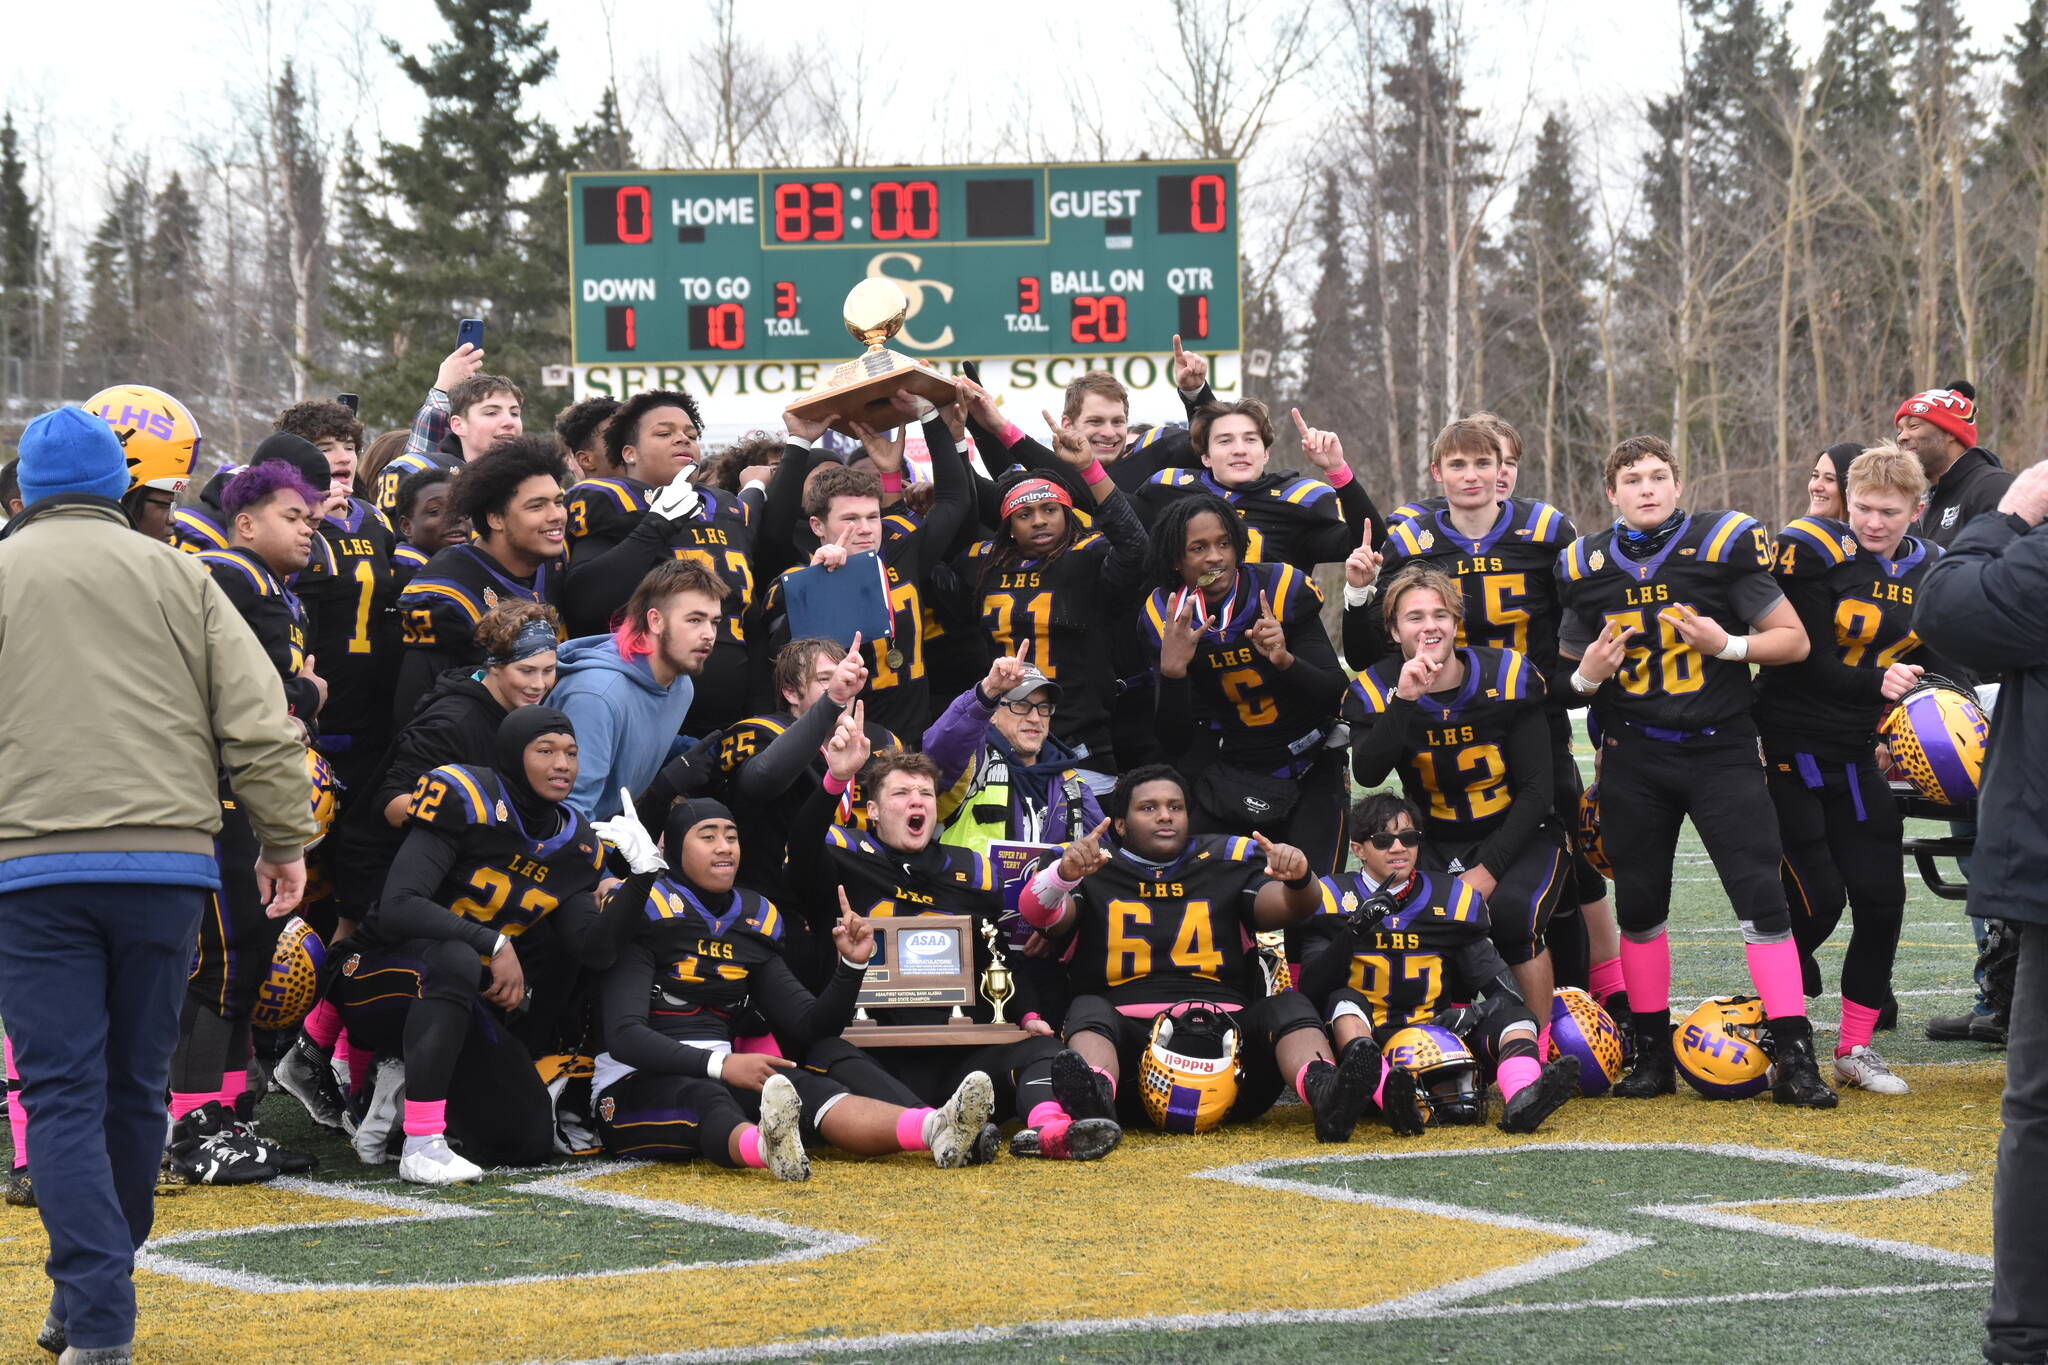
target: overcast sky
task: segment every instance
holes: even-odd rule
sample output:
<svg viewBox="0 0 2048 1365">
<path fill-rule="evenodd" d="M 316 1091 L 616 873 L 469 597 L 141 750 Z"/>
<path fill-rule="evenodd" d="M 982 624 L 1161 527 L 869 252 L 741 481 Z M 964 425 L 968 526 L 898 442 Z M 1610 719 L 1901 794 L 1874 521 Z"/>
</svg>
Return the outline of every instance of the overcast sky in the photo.
<svg viewBox="0 0 2048 1365">
<path fill-rule="evenodd" d="M 42 131 L 64 173 L 55 208 L 61 238 L 74 245 L 102 208 L 105 167 L 145 153 L 158 168 L 178 165 L 193 140 L 217 139 L 269 67 L 289 55 L 315 74 L 326 124 L 407 137 L 420 103 L 373 39 L 383 33 L 419 50 L 445 32 L 429 0 L 89 0 L 81 6 L 5 0 L 7 42 L 0 46 L 0 98 L 22 126 Z M 963 101 L 981 100 L 973 127 L 989 129 L 1016 107 L 1015 89 L 1029 87 L 1038 118 L 1056 119 L 1061 73 L 1101 72 L 1105 107 L 1137 129 L 1152 125 L 1151 50 L 1173 43 L 1168 0 L 1121 0 L 1117 3 L 974 4 L 900 0 L 880 8 L 827 0 L 742 0 L 742 28 L 763 47 L 782 50 L 796 34 L 861 63 L 885 118 L 902 123 L 901 140 L 878 139 L 878 153 L 908 146 L 925 159 L 964 162 L 989 159 L 968 135 L 953 139 Z M 1555 105 L 1609 126 L 1610 182 L 1624 184 L 1632 172 L 1641 100 L 1673 86 L 1679 64 L 1679 0 L 1592 0 L 1519 4 L 1465 0 L 1474 42 L 1472 92 L 1504 144 L 1533 79 L 1536 110 Z M 702 0 L 537 0 L 561 59 L 542 109 L 563 127 L 587 119 L 612 70 L 631 97 L 652 53 L 673 70 L 695 59 L 708 21 Z M 1975 46 L 1996 51 L 2025 10 L 2024 0 L 1968 0 Z M 1324 91 L 1309 85 L 1283 108 L 1272 146 L 1281 155 L 1312 138 Z M 1791 8 L 1793 37 L 1809 51 L 1822 41 L 1824 0 L 1795 0 Z M 1270 24 L 1280 5 L 1257 7 L 1256 24 Z M 1338 0 L 1319 0 L 1331 20 Z"/>
</svg>

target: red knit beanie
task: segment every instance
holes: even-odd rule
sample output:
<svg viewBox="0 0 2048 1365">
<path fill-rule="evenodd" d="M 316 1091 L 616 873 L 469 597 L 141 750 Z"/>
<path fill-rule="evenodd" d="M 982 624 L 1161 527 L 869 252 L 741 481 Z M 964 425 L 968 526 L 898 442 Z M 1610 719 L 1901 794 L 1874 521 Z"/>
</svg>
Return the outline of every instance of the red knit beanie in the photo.
<svg viewBox="0 0 2048 1365">
<path fill-rule="evenodd" d="M 1974 388 L 1966 382 L 1954 381 L 1948 388 L 1927 390 L 1906 399 L 1896 411 L 1894 423 L 1908 416 L 1916 417 L 1945 431 L 1968 447 L 1977 445 L 1977 431 L 1975 420 Z"/>
</svg>

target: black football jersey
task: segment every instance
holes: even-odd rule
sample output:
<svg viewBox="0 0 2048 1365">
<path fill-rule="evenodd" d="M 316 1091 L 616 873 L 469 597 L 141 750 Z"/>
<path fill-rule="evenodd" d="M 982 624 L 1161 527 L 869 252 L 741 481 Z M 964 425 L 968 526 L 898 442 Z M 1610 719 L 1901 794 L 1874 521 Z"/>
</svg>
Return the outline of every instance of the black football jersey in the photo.
<svg viewBox="0 0 2048 1365">
<path fill-rule="evenodd" d="M 985 630 L 999 654 L 1015 655 L 1020 646 L 1028 646 L 1027 660 L 1061 688 L 1060 702 L 1051 722 L 1052 733 L 1070 747 L 1098 757 L 1111 752 L 1109 715 L 1116 693 L 1117 672 L 1111 658 L 1115 639 L 1108 623 L 1129 612 L 1137 585 L 1135 575 L 1116 582 L 1107 573 L 1113 550 L 1105 535 L 1092 531 L 1080 535 L 1067 550 L 1044 561 L 1026 559 L 991 568 L 996 542 L 987 539 L 970 548 L 958 572 Z"/>
<path fill-rule="evenodd" d="M 1148 478 L 1135 497 L 1149 525 L 1168 504 L 1195 493 L 1209 493 L 1231 504 L 1245 521 L 1248 541 L 1246 562 L 1289 564 L 1308 572 L 1322 562 L 1341 561 L 1357 544 L 1361 529 L 1347 527 L 1339 508 L 1337 491 L 1321 480 L 1284 473 L 1270 473 L 1237 488 L 1226 488 L 1205 469 L 1164 468 Z"/>
<path fill-rule="evenodd" d="M 389 461 L 378 474 L 374 490 L 374 502 L 378 510 L 391 518 L 397 517 L 398 490 L 406 477 L 431 468 L 458 470 L 463 466 L 460 458 L 436 451 L 403 453 Z"/>
<path fill-rule="evenodd" d="M 1104 995 L 1116 1006 L 1199 1000 L 1224 1004 L 1247 1005 L 1248 954 L 1256 931 L 1253 903 L 1260 889 L 1268 883 L 1263 856 L 1250 838 L 1210 835 L 1194 837 L 1179 858 L 1161 867 L 1147 863 L 1118 848 L 1103 867 L 1081 881 L 1074 894 L 1077 911 L 1068 970 L 1072 994 Z"/>
<path fill-rule="evenodd" d="M 1811 653 L 1804 663 L 1761 668 L 1757 678 L 1755 716 L 1768 748 L 1852 761 L 1870 755 L 1876 726 L 1887 705 L 1880 690 L 1884 671 L 1895 662 L 1926 662 L 1913 622 L 1916 587 L 1943 550 L 1929 541 L 1907 536 L 1890 560 L 1862 548 L 1846 522 L 1808 515 L 1788 523 L 1778 535 L 1774 574 L 1805 620 L 1830 622 L 1825 636 L 1811 627 Z"/>
<path fill-rule="evenodd" d="M 844 887 L 854 913 L 867 917 L 908 917 L 930 913 L 995 918 L 1003 910 L 990 865 L 979 853 L 963 847 L 934 843 L 909 856 L 892 849 L 871 833 L 836 824 L 827 829 L 825 864 L 833 884 Z"/>
<path fill-rule="evenodd" d="M 645 482 L 626 476 L 586 479 L 571 485 L 566 495 L 567 524 L 565 529 L 566 557 L 573 564 L 577 558 L 595 555 L 620 543 L 646 512 L 651 488 Z"/>
<path fill-rule="evenodd" d="M 298 596 L 253 553 L 242 549 L 196 551 L 197 557 L 252 630 L 283 682 L 289 712 L 311 725 L 321 707 L 316 687 L 299 675 L 306 658 L 309 627 L 308 614 Z"/>
<path fill-rule="evenodd" d="M 395 597 L 430 560 L 429 554 L 408 542 L 400 542 L 395 545 L 391 557 Z"/>
<path fill-rule="evenodd" d="M 1592 711 L 1604 731 L 1620 723 L 1677 732 L 1695 732 L 1727 725 L 1749 712 L 1752 693 L 1749 664 L 1704 656 L 1690 647 L 1660 612 L 1680 606 L 1711 618 L 1732 634 L 1748 634 L 1752 622 L 1784 597 L 1770 571 L 1774 556 L 1771 536 L 1755 519 L 1737 511 L 1712 510 L 1689 513 L 1660 549 L 1642 562 L 1624 556 L 1617 529 L 1577 538 L 1559 555 L 1556 570 L 1565 615 L 1560 638 L 1567 652 L 1577 656 L 1610 620 L 1636 629 L 1620 669 L 1591 698 Z"/>
<path fill-rule="evenodd" d="M 1502 823 L 1512 803 L 1513 789 L 1506 758 L 1509 732 L 1525 712 L 1542 710 L 1546 686 L 1529 659 L 1513 650 L 1467 647 L 1459 651 L 1466 675 L 1455 695 L 1425 694 L 1412 709 L 1402 708 L 1389 715 L 1403 661 L 1397 657 L 1383 661 L 1355 678 L 1346 695 L 1344 717 L 1353 729 L 1354 743 L 1380 724 L 1407 724 L 1398 769 L 1406 796 L 1424 812 L 1429 843 L 1462 846 L 1482 841 Z"/>
<path fill-rule="evenodd" d="M 723 912 L 715 912 L 690 888 L 667 876 L 656 881 L 642 907 L 644 918 L 634 937 L 654 954 L 656 969 L 649 1002 L 649 1026 L 676 1040 L 730 1041 L 734 1021 L 750 1009 L 756 973 L 782 957 L 783 919 L 777 907 L 754 892 L 735 887 Z"/>
<path fill-rule="evenodd" d="M 1529 658 L 1547 672 L 1556 666 L 1559 598 L 1554 568 L 1560 550 L 1578 535 L 1569 518 L 1549 504 L 1527 498 L 1506 499 L 1492 528 L 1476 541 L 1458 534 L 1447 510 L 1431 510 L 1390 527 L 1378 580 L 1383 588 L 1407 563 L 1424 562 L 1459 581 L 1465 612 L 1457 643 L 1512 650 Z M 1387 646 L 1374 660 L 1393 650 L 1381 626 L 1372 635 Z M 1380 605 L 1377 600 L 1366 610 L 1374 614 L 1376 628 Z"/>
<path fill-rule="evenodd" d="M 455 839 L 459 852 L 432 898 L 458 915 L 470 918 L 505 936 L 516 939 L 572 897 L 594 890 L 602 874 L 604 849 L 586 818 L 564 803 L 558 829 L 538 838 L 525 828 L 497 773 L 486 767 L 447 764 L 421 775 L 406 812 L 408 825 L 426 825 Z"/>
<path fill-rule="evenodd" d="M 1366 998 L 1376 1034 L 1427 1021 L 1450 1003 L 1475 1000 L 1486 983 L 1463 980 L 1458 961 L 1475 944 L 1489 943 L 1489 920 L 1484 900 L 1463 881 L 1445 874 L 1423 872 L 1397 912 L 1386 917 L 1353 951 L 1346 984 Z M 1321 905 L 1301 930 L 1311 944 L 1327 943 L 1351 912 L 1371 894 L 1368 882 L 1356 871 L 1321 879 Z"/>
<path fill-rule="evenodd" d="M 781 889 L 785 840 L 797 813 L 826 772 L 823 754 L 813 752 L 805 769 L 783 790 L 767 801 L 753 801 L 739 790 L 740 773 L 797 719 L 788 712 L 748 717 L 725 728 L 718 759 L 725 779 L 726 800 L 740 826 L 750 834 L 742 843 L 741 876 L 747 883 Z M 843 803 L 848 813 L 843 822 L 858 828 L 866 826 L 866 794 L 857 778 Z M 872 752 L 902 745 L 893 732 L 870 721 L 865 728 Z"/>
<path fill-rule="evenodd" d="M 1334 687 L 1327 706 L 1303 697 L 1253 644 L 1248 633 L 1260 618 L 1262 592 L 1285 629 L 1296 654 L 1335 670 L 1339 666 L 1319 619 L 1324 598 L 1312 579 L 1290 564 L 1246 564 L 1240 567 L 1236 592 L 1218 607 L 1201 634 L 1187 672 L 1198 720 L 1220 733 L 1222 757 L 1234 764 L 1275 770 L 1312 756 L 1336 718 L 1337 698 Z M 1140 637 L 1155 663 L 1180 590 L 1158 589 L 1149 596 L 1139 622 Z"/>
<path fill-rule="evenodd" d="M 317 532 L 327 551 L 321 572 L 301 575 L 296 589 L 309 606 L 311 631 L 307 649 L 317 660 L 316 669 L 329 685 L 329 696 L 321 714 L 322 731 L 329 735 L 376 735 L 388 718 L 388 688 L 396 668 L 400 634 L 395 609 L 399 588 L 393 561 L 395 537 L 383 515 L 367 501 L 352 499 L 344 516 L 323 518 Z"/>
<path fill-rule="evenodd" d="M 440 550 L 415 574 L 398 597 L 403 644 L 408 648 L 445 652 L 457 663 L 481 660 L 471 635 L 483 615 L 503 601 L 526 600 L 557 606 L 563 570 L 557 563 L 542 563 L 529 582 L 511 576 L 478 545 L 462 544 Z"/>
</svg>

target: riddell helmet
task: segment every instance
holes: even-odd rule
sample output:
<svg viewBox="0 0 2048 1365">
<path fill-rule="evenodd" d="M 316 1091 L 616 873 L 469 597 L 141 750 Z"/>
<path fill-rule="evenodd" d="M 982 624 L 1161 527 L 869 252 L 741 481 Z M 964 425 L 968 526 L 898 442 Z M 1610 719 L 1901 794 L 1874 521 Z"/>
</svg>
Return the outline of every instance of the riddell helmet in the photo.
<svg viewBox="0 0 2048 1365">
<path fill-rule="evenodd" d="M 1771 1084 L 1771 1060 L 1763 1042 L 1765 1016 L 1760 998 L 1731 994 L 1706 1000 L 1693 1010 L 1675 1032 L 1674 1051 L 1679 1072 L 1700 1095 L 1712 1099 L 1739 1099 L 1757 1095 Z"/>
<path fill-rule="evenodd" d="M 1473 1125 L 1485 1122 L 1485 1097 L 1480 1085 L 1477 1061 L 1467 1044 L 1450 1030 L 1430 1023 L 1402 1028 L 1388 1039 L 1383 1053 L 1387 1062 L 1413 1073 L 1417 1084 L 1417 1102 L 1429 1124 Z"/>
<path fill-rule="evenodd" d="M 1612 866 L 1602 847 L 1599 808 L 1599 787 L 1596 783 L 1582 791 L 1577 808 L 1577 849 L 1591 867 L 1603 877 L 1613 878 Z"/>
<path fill-rule="evenodd" d="M 1163 1133 L 1203 1133 L 1222 1123 L 1236 1101 L 1238 1090 L 1237 1032 L 1226 1015 L 1200 1002 L 1184 1002 L 1156 1016 L 1140 1070 L 1141 1097 L 1149 1117 Z"/>
<path fill-rule="evenodd" d="M 250 1014 L 250 1023 L 259 1030 L 295 1029 L 315 1005 L 325 958 L 325 945 L 317 933 L 303 920 L 294 916 L 284 926 Z"/>
<path fill-rule="evenodd" d="M 1549 1061 L 1568 1054 L 1579 1058 L 1579 1092 L 1587 1097 L 1603 1094 L 1622 1074 L 1625 1062 L 1622 1036 L 1613 1019 L 1587 992 L 1571 986 L 1555 989 L 1550 1019 Z"/>
<path fill-rule="evenodd" d="M 144 486 L 176 494 L 184 490 L 196 461 L 202 438 L 195 419 L 181 402 L 156 388 L 124 383 L 103 390 L 85 401 L 84 408 L 106 420 L 121 441 L 130 471 L 131 489 Z"/>
<path fill-rule="evenodd" d="M 1880 723 L 1879 734 L 1887 741 L 1894 760 L 1921 796 L 1937 802 L 1960 805 L 1976 798 L 1983 764 L 1989 724 L 1973 696 L 1944 679 L 1930 676 L 1923 678 Z"/>
<path fill-rule="evenodd" d="M 307 852 L 316 849 L 330 831 L 337 813 L 339 796 L 343 788 L 327 759 L 315 750 L 308 748 L 305 752 L 305 766 L 312 785 L 311 808 L 318 828 L 315 837 L 304 847 Z"/>
</svg>

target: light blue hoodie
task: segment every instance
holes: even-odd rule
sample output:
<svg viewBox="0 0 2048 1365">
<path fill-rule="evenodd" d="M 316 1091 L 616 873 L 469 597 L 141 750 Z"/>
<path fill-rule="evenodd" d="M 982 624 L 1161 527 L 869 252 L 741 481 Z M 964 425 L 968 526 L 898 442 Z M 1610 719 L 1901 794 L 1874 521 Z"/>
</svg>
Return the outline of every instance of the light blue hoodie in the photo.
<svg viewBox="0 0 2048 1365">
<path fill-rule="evenodd" d="M 657 684 L 647 656 L 623 659 L 613 637 L 607 634 L 577 638 L 566 643 L 558 653 L 558 681 L 546 702 L 568 714 L 575 727 L 581 767 L 568 803 L 594 821 L 621 813 L 620 788 L 638 793 L 658 774 L 694 699 L 693 679 L 681 674 L 665 689 Z"/>
</svg>

